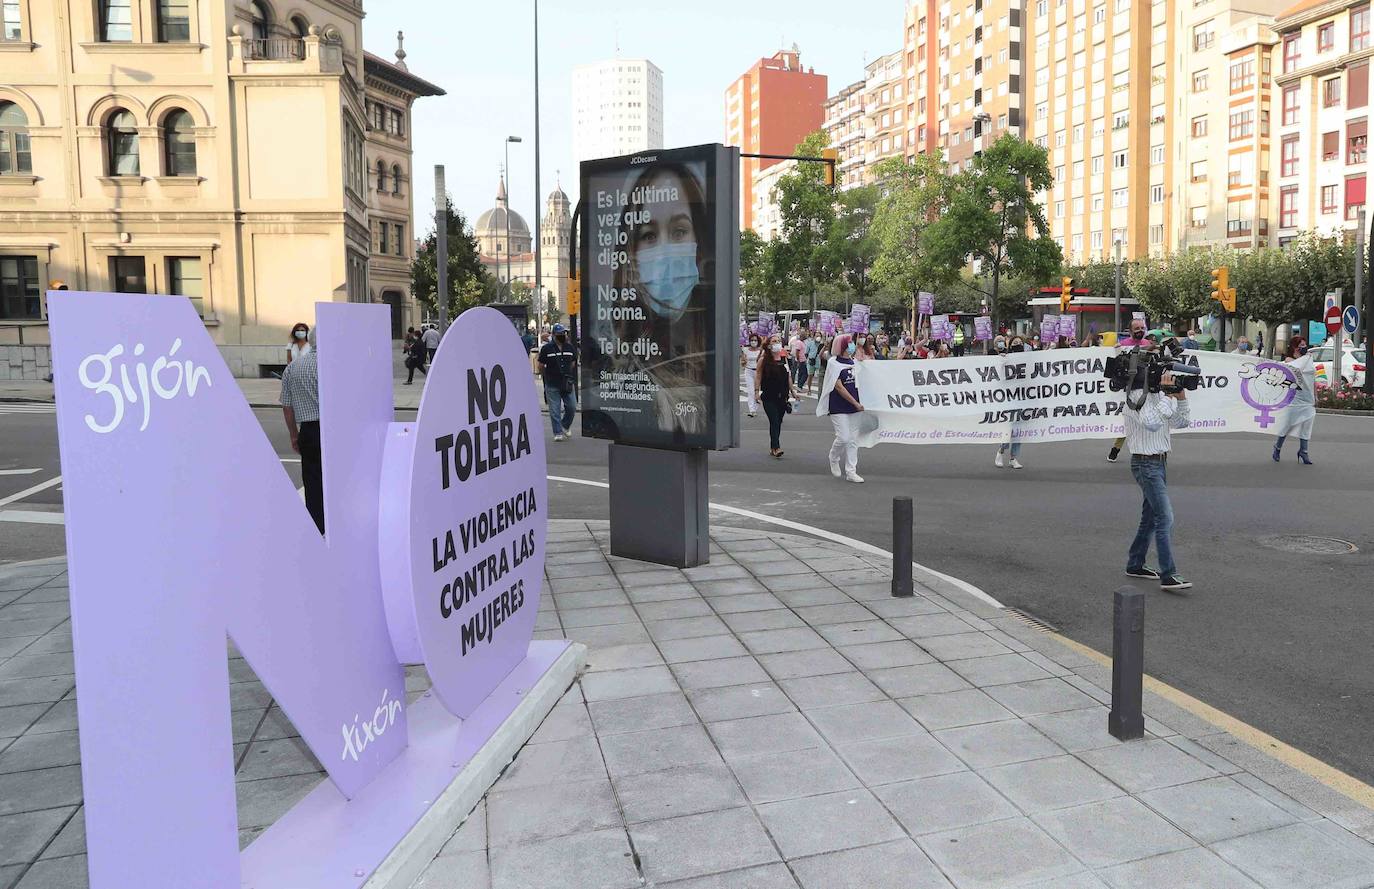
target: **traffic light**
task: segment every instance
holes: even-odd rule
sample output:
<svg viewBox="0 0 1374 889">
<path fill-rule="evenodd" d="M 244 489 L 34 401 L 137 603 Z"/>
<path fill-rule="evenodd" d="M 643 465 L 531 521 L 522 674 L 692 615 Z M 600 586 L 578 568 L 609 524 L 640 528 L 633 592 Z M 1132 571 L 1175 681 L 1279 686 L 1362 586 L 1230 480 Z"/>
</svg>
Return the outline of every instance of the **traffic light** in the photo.
<svg viewBox="0 0 1374 889">
<path fill-rule="evenodd" d="M 568 281 L 566 302 L 567 304 L 567 313 L 571 316 L 577 316 L 580 312 L 580 305 L 581 293 L 580 278 L 575 275 L 571 275 Z"/>
<path fill-rule="evenodd" d="M 827 187 L 834 188 L 836 184 L 836 165 L 838 158 L 838 149 L 828 148 L 822 150 L 821 154 L 825 161 L 823 168 L 824 182 Z"/>
<path fill-rule="evenodd" d="M 1235 312 L 1235 290 L 1229 287 L 1229 267 L 1223 266 L 1212 270 L 1212 288 L 1211 297 L 1221 303 L 1227 312 Z"/>
<path fill-rule="evenodd" d="M 1065 276 L 1061 278 L 1060 307 L 1061 313 L 1067 312 L 1072 300 L 1073 292 L 1073 278 Z"/>
</svg>

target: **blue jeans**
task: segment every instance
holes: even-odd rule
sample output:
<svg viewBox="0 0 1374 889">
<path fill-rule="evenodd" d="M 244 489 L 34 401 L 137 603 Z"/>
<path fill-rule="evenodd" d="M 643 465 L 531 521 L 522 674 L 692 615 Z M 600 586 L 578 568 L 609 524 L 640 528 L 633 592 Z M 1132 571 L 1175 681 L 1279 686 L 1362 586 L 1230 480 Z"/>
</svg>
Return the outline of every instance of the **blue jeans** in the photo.
<svg viewBox="0 0 1374 889">
<path fill-rule="evenodd" d="M 1174 575 L 1176 571 L 1171 545 L 1171 532 L 1173 521 L 1173 513 L 1167 492 L 1166 465 L 1164 460 L 1143 458 L 1136 455 L 1131 462 L 1131 471 L 1143 494 L 1142 512 L 1139 527 L 1128 554 L 1128 569 L 1144 567 L 1149 549 L 1151 535 L 1154 536 L 1157 553 L 1160 562 L 1159 571 L 1162 576 Z"/>
<path fill-rule="evenodd" d="M 562 393 L 557 385 L 545 385 L 544 390 L 553 434 L 557 436 L 571 429 L 576 410 L 576 403 L 575 392 Z"/>
<path fill-rule="evenodd" d="M 1010 450 L 1010 455 L 1014 460 L 1018 456 L 1022 446 L 1022 442 L 1016 441 L 1003 444 L 999 446 L 999 453 L 1006 453 Z"/>
</svg>

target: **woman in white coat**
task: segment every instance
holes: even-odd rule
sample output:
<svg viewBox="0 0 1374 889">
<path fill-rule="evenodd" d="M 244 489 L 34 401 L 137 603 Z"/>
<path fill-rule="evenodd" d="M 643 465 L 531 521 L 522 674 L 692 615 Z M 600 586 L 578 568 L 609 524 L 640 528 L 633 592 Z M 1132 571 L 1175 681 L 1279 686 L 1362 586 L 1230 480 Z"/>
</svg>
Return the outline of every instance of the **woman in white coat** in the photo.
<svg viewBox="0 0 1374 889">
<path fill-rule="evenodd" d="M 748 390 L 747 411 L 749 417 L 754 417 L 758 409 L 758 373 L 759 361 L 762 351 L 760 337 L 756 334 L 750 334 L 748 341 L 741 349 L 741 365 L 747 379 Z"/>
<path fill-rule="evenodd" d="M 1313 431 L 1316 413 L 1315 398 L 1315 364 L 1303 337 L 1295 337 L 1290 342 L 1284 359 L 1297 378 L 1297 385 L 1294 399 L 1280 415 L 1276 432 L 1277 436 L 1272 455 L 1274 462 L 1280 462 L 1282 447 L 1287 436 L 1294 433 L 1299 439 L 1298 460 L 1305 465 L 1313 465 L 1308 453 L 1309 443 Z"/>
</svg>

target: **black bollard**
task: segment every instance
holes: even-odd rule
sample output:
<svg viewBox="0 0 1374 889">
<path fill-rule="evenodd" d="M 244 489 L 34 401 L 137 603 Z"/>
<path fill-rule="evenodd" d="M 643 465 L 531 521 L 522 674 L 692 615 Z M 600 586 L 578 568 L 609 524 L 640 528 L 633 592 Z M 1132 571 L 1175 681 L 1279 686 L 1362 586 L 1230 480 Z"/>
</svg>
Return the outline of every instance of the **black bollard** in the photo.
<svg viewBox="0 0 1374 889">
<path fill-rule="evenodd" d="M 912 570 L 913 524 L 913 500 L 909 497 L 893 497 L 893 568 L 891 594 L 895 597 L 911 597 L 914 593 Z"/>
<path fill-rule="evenodd" d="M 1122 741 L 1142 738 L 1144 731 L 1142 707 L 1143 689 L 1144 592 L 1131 587 L 1121 587 L 1114 592 L 1114 615 L 1112 673 L 1112 700 L 1108 723 L 1109 734 Z"/>
</svg>

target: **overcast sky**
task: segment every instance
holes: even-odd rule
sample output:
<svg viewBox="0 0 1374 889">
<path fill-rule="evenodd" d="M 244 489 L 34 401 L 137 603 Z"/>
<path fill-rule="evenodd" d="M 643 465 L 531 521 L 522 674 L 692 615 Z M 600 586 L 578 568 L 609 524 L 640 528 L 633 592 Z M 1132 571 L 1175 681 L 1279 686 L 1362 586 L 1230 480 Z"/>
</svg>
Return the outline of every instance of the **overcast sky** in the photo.
<svg viewBox="0 0 1374 889">
<path fill-rule="evenodd" d="M 865 63 L 901 46 L 904 0 L 849 0 L 822 3 L 815 0 L 695 0 L 689 3 L 658 0 L 543 0 L 540 6 L 540 65 L 543 192 L 547 195 L 558 178 L 571 198 L 577 200 L 577 174 L 572 156 L 570 72 L 575 65 L 617 56 L 650 59 L 664 72 L 665 148 L 723 141 L 725 89 L 756 60 L 797 43 L 803 65 L 829 76 L 829 91 L 861 78 Z M 409 70 L 447 90 L 447 96 L 418 99 L 413 110 L 416 232 L 426 234 L 433 216 L 433 165 L 444 163 L 450 195 L 469 222 L 493 204 L 507 135 L 522 136 L 524 143 L 511 146 L 512 206 L 533 225 L 533 0 L 455 3 L 450 0 L 374 0 L 365 5 L 364 36 L 366 49 L 389 60 L 394 56 L 396 30 L 404 30 Z"/>
</svg>

